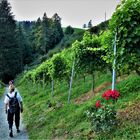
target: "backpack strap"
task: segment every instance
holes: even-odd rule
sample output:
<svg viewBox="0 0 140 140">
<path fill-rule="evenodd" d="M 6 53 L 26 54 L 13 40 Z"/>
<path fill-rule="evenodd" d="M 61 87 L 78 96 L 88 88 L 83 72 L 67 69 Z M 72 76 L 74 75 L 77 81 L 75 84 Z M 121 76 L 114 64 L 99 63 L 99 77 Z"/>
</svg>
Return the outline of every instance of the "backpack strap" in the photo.
<svg viewBox="0 0 140 140">
<path fill-rule="evenodd" d="M 7 93 L 6 95 L 10 100 L 11 98 Z"/>
<path fill-rule="evenodd" d="M 11 98 L 7 93 L 6 95 L 10 100 Z M 16 99 L 17 93 L 16 91 L 14 96 Z"/>
<path fill-rule="evenodd" d="M 16 91 L 14 96 L 16 99 L 17 93 Z"/>
</svg>

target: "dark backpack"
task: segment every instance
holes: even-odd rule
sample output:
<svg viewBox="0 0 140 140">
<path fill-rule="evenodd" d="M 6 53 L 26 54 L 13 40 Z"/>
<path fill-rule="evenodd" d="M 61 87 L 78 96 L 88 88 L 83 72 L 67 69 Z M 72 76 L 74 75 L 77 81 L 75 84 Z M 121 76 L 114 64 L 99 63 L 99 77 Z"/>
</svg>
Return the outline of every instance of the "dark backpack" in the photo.
<svg viewBox="0 0 140 140">
<path fill-rule="evenodd" d="M 10 113 L 14 113 L 18 110 L 19 106 L 19 104 L 18 100 L 16 96 L 17 96 L 17 92 L 16 91 L 14 97 L 11 98 L 7 93 L 7 97 L 11 100 L 9 100 L 9 109 Z"/>
</svg>

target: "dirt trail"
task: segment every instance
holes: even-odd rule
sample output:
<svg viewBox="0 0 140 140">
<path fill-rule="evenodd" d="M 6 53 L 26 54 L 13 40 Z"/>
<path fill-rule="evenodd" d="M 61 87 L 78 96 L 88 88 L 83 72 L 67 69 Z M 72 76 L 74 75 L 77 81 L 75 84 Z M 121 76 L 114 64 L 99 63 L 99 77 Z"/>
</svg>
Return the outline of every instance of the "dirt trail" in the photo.
<svg viewBox="0 0 140 140">
<path fill-rule="evenodd" d="M 13 139 L 18 140 L 28 140 L 28 135 L 23 123 L 22 118 L 21 119 L 20 128 L 21 132 L 19 133 L 16 132 L 15 123 L 13 126 L 13 133 L 14 137 L 12 138 L 9 137 L 9 131 L 8 126 L 7 117 L 4 111 L 4 97 L 8 90 L 8 88 L 6 88 L 5 92 L 2 98 L 0 98 L 0 140 L 8 140 L 10 139 L 15 140 Z"/>
</svg>

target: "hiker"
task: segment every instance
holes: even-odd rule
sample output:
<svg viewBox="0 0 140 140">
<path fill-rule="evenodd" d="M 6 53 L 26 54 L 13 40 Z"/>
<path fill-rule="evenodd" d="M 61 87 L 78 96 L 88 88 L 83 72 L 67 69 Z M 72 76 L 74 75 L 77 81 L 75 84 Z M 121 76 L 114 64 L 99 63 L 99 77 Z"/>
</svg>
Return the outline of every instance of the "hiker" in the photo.
<svg viewBox="0 0 140 140">
<path fill-rule="evenodd" d="M 9 126 L 9 136 L 12 137 L 13 137 L 13 133 L 12 129 L 14 117 L 15 117 L 15 123 L 17 131 L 18 134 L 20 131 L 19 127 L 20 123 L 20 112 L 22 113 L 23 111 L 22 98 L 19 93 L 20 92 L 15 91 L 15 89 L 14 85 L 10 85 L 9 88 L 9 92 L 10 93 L 6 94 L 4 102 L 5 104 L 5 111 L 7 115 L 7 119 Z"/>
</svg>

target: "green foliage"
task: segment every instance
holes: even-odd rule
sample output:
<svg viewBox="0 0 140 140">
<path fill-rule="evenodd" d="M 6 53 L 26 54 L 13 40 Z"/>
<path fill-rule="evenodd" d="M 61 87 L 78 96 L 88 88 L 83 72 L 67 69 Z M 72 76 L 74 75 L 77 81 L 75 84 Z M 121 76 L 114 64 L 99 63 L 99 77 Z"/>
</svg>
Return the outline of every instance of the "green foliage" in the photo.
<svg viewBox="0 0 140 140">
<path fill-rule="evenodd" d="M 32 44 L 31 42 L 32 48 L 33 48 L 35 52 L 37 52 L 41 54 L 45 54 L 57 44 L 60 42 L 64 35 L 63 36 L 63 31 L 61 27 L 61 19 L 58 15 L 57 13 L 53 15 L 53 17 L 52 18 L 48 18 L 46 14 L 47 13 L 44 13 L 42 21 L 39 17 L 38 19 L 34 24 L 33 22 L 33 27 L 31 33 L 31 40 Z"/>
<path fill-rule="evenodd" d="M 135 92 L 140 90 L 140 83 L 139 85 L 140 81 L 140 77 L 138 76 L 130 76 L 128 79 L 123 81 L 117 85 L 117 90 L 118 88 L 121 94 L 121 96 L 125 97 L 127 94 L 132 94 L 132 92 Z"/>
<path fill-rule="evenodd" d="M 100 48 L 100 41 L 98 37 L 99 36 L 94 35 L 90 36 L 92 35 L 88 32 L 86 32 L 83 37 L 83 40 L 80 42 L 76 41 L 73 45 L 73 50 L 75 53 L 76 66 L 79 72 L 79 69 L 81 72 L 81 70 L 86 73 L 92 74 L 95 70 L 99 70 L 103 65 L 104 64 L 100 56 L 101 56 L 102 50 Z"/>
<path fill-rule="evenodd" d="M 86 101 L 75 105 L 75 99 L 86 93 L 90 90 L 90 85 L 92 80 L 90 76 L 86 76 L 86 81 L 85 83 L 82 75 L 76 78 L 75 77 L 72 92 L 71 101 L 71 105 L 67 105 L 67 97 L 68 87 L 66 81 L 56 82 L 55 87 L 55 91 L 53 99 L 51 96 L 51 87 L 50 83 L 46 84 L 44 89 L 42 84 L 34 84 L 29 81 L 25 81 L 20 85 L 19 90 L 23 97 L 25 110 L 24 115 L 24 121 L 26 124 L 30 139 L 36 139 L 36 137 L 39 139 L 45 138 L 46 139 L 52 139 L 56 138 L 60 139 L 64 138 L 65 139 L 93 139 L 97 140 L 106 139 L 104 140 L 113 139 L 117 140 L 121 139 L 134 138 L 139 139 L 139 124 L 136 118 L 133 114 L 139 111 L 132 108 L 130 111 L 126 108 L 130 105 L 136 101 L 139 103 L 140 99 L 140 90 L 132 91 L 130 95 L 128 91 L 123 99 L 122 97 L 123 93 L 122 92 L 120 98 L 115 104 L 115 108 L 117 108 L 119 112 L 124 111 L 124 116 L 121 115 L 122 120 L 120 124 L 117 128 L 110 132 L 98 133 L 94 133 L 92 129 L 93 129 L 86 117 L 86 115 L 82 113 L 91 108 L 92 111 L 95 105 L 96 100 L 100 98 L 103 91 L 104 91 L 104 87 L 101 92 L 101 93 L 97 94 Z M 111 78 L 111 74 L 105 75 L 107 74 L 97 73 L 95 79 L 96 87 L 103 84 L 105 82 L 112 82 L 107 80 Z M 124 87 L 123 82 L 128 81 L 133 81 L 133 77 L 135 79 L 136 75 L 132 75 L 131 78 L 124 80 L 123 78 L 119 84 L 119 92 Z M 62 104 L 61 108 L 57 108 L 58 103 Z M 132 117 L 133 121 L 130 120 L 128 124 L 128 118 Z M 52 107 L 48 107 L 50 101 L 51 105 L 52 103 Z M 130 114 L 126 114 L 127 110 Z M 109 89 L 108 85 L 106 88 Z M 83 98 L 85 96 L 82 96 L 82 100 Z M 65 137 L 63 136 L 65 132 Z M 133 88 L 135 88 L 135 84 Z M 117 117 L 118 120 L 118 114 Z"/>
<path fill-rule="evenodd" d="M 0 81 L 0 97 L 4 94 L 5 88 L 5 84 L 4 83 Z"/>
<path fill-rule="evenodd" d="M 74 33 L 74 29 L 70 26 L 68 26 L 67 28 L 66 26 L 65 33 L 66 34 L 70 34 L 70 35 Z"/>
<path fill-rule="evenodd" d="M 103 132 L 112 131 L 112 129 L 116 126 L 117 122 L 116 115 L 116 111 L 113 106 L 108 105 L 104 105 L 104 106 L 98 109 L 94 107 L 90 109 L 91 110 L 86 112 L 86 113 L 91 122 L 91 125 L 94 131 L 97 132 Z"/>
<path fill-rule="evenodd" d="M 107 62 L 105 63 L 111 64 L 112 63 L 114 58 L 113 53 L 113 41 L 114 39 L 110 30 L 106 30 L 108 31 L 104 31 L 99 37 L 99 38 L 101 42 L 102 50 L 103 48 L 104 52 L 102 55 L 103 60 Z"/>
<path fill-rule="evenodd" d="M 104 22 L 101 22 L 100 24 L 89 29 L 90 32 L 94 34 L 98 35 L 103 31 L 107 30 L 108 28 L 109 20 L 108 20 Z"/>
<path fill-rule="evenodd" d="M 17 42 L 20 47 L 22 50 L 22 57 L 23 65 L 25 65 L 31 63 L 31 62 L 33 58 L 31 57 L 33 57 L 31 48 L 29 42 L 29 41 L 26 36 L 27 33 L 25 33 L 25 29 L 23 28 L 21 23 L 20 22 L 17 26 L 16 30 L 16 34 Z"/>
<path fill-rule="evenodd" d="M 55 55 L 52 57 L 53 70 L 53 73 L 52 74 L 55 79 L 57 79 L 62 80 L 64 76 L 65 77 L 66 76 L 67 64 L 66 59 L 65 59 L 59 54 Z"/>
<path fill-rule="evenodd" d="M 0 97 L 4 94 L 5 88 L 4 87 L 0 87 Z"/>
<path fill-rule="evenodd" d="M 0 2 L 0 79 L 2 79 L 2 81 L 7 82 L 15 77 L 21 71 L 23 67 L 22 62 L 22 50 L 20 46 L 18 45 L 16 37 L 16 24 L 14 18 L 14 17 L 12 14 L 10 4 L 6 1 L 8 0 L 2 0 L 2 2 Z"/>
<path fill-rule="evenodd" d="M 67 105 L 68 86 L 66 81 L 55 81 L 55 85 L 54 89 L 55 89 L 53 98 L 51 95 L 51 84 L 49 83 L 43 85 L 42 83 L 38 84 L 28 80 L 25 81 L 20 84 L 20 87 L 17 87 L 22 95 L 24 102 L 25 111 L 23 115 L 24 115 L 24 120 L 27 127 L 29 133 L 29 137 L 32 139 L 38 138 L 39 139 L 45 138 L 45 139 L 49 138 L 50 139 L 58 138 L 62 138 L 64 133 L 67 133 L 66 139 L 74 139 L 78 138 L 79 139 L 84 138 L 82 137 L 87 138 L 90 130 L 90 125 L 86 118 L 85 114 L 83 114 L 84 111 L 93 104 L 94 101 L 94 97 L 90 99 L 88 103 L 86 102 L 82 104 L 74 104 L 74 100 L 81 96 L 81 94 L 87 93 L 90 90 L 91 86 L 91 80 L 92 82 L 91 76 L 86 75 L 85 82 L 84 81 L 82 74 L 80 77 L 75 77 L 71 96 L 71 105 Z M 99 73 L 100 76 L 96 75 L 95 79 L 96 83 L 95 87 L 96 87 L 108 80 L 110 76 L 110 72 L 107 77 L 106 74 Z M 50 107 L 48 107 L 50 102 L 53 105 Z M 69 54 L 69 50 L 68 52 L 64 52 L 66 53 Z M 40 115 L 40 111 L 42 112 Z M 35 126 L 37 127 L 33 127 L 33 125 Z"/>
<path fill-rule="evenodd" d="M 120 71 L 123 73 L 127 73 L 133 71 L 131 70 L 135 70 L 139 71 L 140 63 L 140 53 L 139 49 L 140 43 L 140 23 L 139 25 L 140 17 L 140 0 L 124 0 L 117 8 L 110 21 L 109 25 L 111 32 L 115 33 L 117 30 L 117 48 L 118 56 L 117 60 L 118 62 L 117 67 L 122 70 Z"/>
<path fill-rule="evenodd" d="M 82 40 L 83 34 L 84 34 L 84 30 L 80 29 L 74 28 L 74 33 L 72 35 L 68 34 L 64 34 L 64 36 L 60 42 L 60 43 L 55 46 L 55 48 L 54 48 L 50 50 L 49 49 L 48 56 L 51 57 L 52 57 L 54 53 L 55 54 L 58 53 L 64 49 L 65 48 L 70 48 L 75 41 L 76 40 L 80 40 L 78 41 Z"/>
<path fill-rule="evenodd" d="M 92 87 L 93 90 L 94 86 L 94 73 L 99 70 L 103 67 L 105 67 L 104 62 L 101 57 L 101 55 L 103 50 L 104 49 L 100 48 L 100 41 L 98 37 L 99 36 L 93 35 L 91 36 L 89 32 L 85 33 L 83 38 L 81 42 L 76 41 L 76 42 L 73 43 L 72 48 L 65 50 L 57 54 L 53 55 L 53 57 L 47 60 L 34 70 L 35 71 L 31 73 L 31 75 L 27 73 L 27 76 L 24 76 L 28 79 L 30 79 L 33 81 L 38 81 L 43 80 L 47 82 L 48 81 L 50 81 L 50 79 L 55 80 L 65 80 L 68 82 L 69 82 L 72 65 L 72 64 L 74 60 L 76 64 L 75 66 L 76 72 L 73 73 L 80 73 L 91 74 L 93 78 Z M 43 76 L 44 74 L 44 78 Z"/>
<path fill-rule="evenodd" d="M 83 112 L 92 106 L 98 97 L 98 95 L 79 105 L 72 104 L 67 107 L 67 97 L 68 85 L 72 64 L 75 59 L 76 63 L 76 70 L 72 92 L 72 103 L 82 94 L 89 91 L 91 82 L 93 80 L 89 75 L 98 70 L 103 71 L 108 65 L 104 64 L 104 59 L 109 65 L 110 70 L 111 68 L 111 64 L 114 58 L 113 53 L 113 48 L 115 29 L 117 26 L 118 28 L 117 52 L 118 50 L 117 58 L 118 68 L 122 73 L 134 70 L 130 68 L 133 64 L 135 70 L 139 70 L 139 48 L 138 50 L 139 42 L 138 38 L 139 36 L 139 25 L 137 19 L 139 19 L 139 0 L 124 0 L 120 6 L 119 5 L 110 22 L 110 30 L 103 32 L 98 36 L 85 33 L 82 40 L 81 37 L 84 31 L 77 31 L 80 32 L 76 34 L 77 30 L 75 30 L 72 36 L 65 34 L 65 36 L 58 45 L 55 51 L 50 52 L 50 59 L 44 62 L 39 66 L 33 70 L 27 72 L 21 82 L 20 88 L 25 100 L 25 118 L 30 137 L 31 139 L 42 138 L 56 139 L 57 138 L 63 139 L 64 136 L 67 139 L 107 139 L 114 139 L 139 138 L 139 126 L 134 124 L 130 121 L 130 126 L 124 121 L 124 125 L 120 125 L 119 129 L 113 129 L 110 134 L 108 132 L 97 134 L 92 133 L 90 126 Z M 44 53 L 51 47 L 60 39 L 56 31 L 61 30 L 60 22 L 56 22 L 60 19 L 55 15 L 51 20 L 44 16 L 44 23 L 39 19 L 35 24 L 32 31 L 33 35 L 32 42 L 33 48 L 38 49 Z M 127 80 L 121 81 L 116 88 L 121 92 L 121 100 L 117 102 L 115 108 L 119 108 L 123 109 L 134 102 L 140 100 L 139 91 L 140 93 L 139 78 L 133 76 Z M 111 131 L 116 123 L 116 110 L 110 106 L 105 105 L 105 107 L 97 110 L 93 108 L 91 116 L 92 125 L 95 131 Z M 109 82 L 111 76 L 107 76 L 102 79 L 103 76 L 95 75 L 95 86 L 99 85 L 107 80 Z M 55 83 L 53 88 L 55 89 L 53 99 L 51 95 L 51 83 L 52 79 Z M 52 55 L 66 47 L 70 47 L 73 42 L 72 48 L 64 50 L 58 54 Z M 132 21 L 128 19 L 134 19 L 130 26 L 127 20 Z M 134 131 L 135 129 L 136 131 L 135 137 L 131 137 Z M 50 46 L 46 45 L 50 40 Z M 58 103 L 62 104 L 59 107 L 57 108 Z M 60 28 L 55 28 L 57 24 Z M 48 107 L 51 102 L 52 106 Z M 130 127 L 131 123 L 134 128 Z M 52 30 L 52 34 L 48 32 Z M 59 35 L 63 35 L 61 33 L 59 32 Z M 84 77 L 85 75 L 86 83 Z M 101 78 L 101 81 L 98 79 Z M 122 130 L 122 133 L 119 131 Z M 48 25 L 50 25 L 48 29 Z"/>
</svg>

